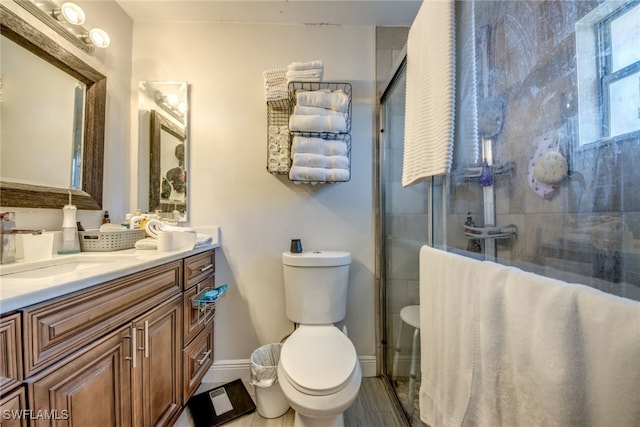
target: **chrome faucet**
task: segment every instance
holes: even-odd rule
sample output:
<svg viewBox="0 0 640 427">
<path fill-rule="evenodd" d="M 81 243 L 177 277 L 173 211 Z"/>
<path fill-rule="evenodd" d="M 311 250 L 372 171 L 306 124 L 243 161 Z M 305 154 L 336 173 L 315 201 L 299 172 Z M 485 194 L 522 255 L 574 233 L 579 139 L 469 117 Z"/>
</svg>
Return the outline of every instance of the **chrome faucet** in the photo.
<svg viewBox="0 0 640 427">
<path fill-rule="evenodd" d="M 15 235 L 13 234 L 15 227 L 14 212 L 6 212 L 4 213 L 0 213 L 0 234 L 2 239 L 2 243 L 0 246 L 0 264 L 6 264 L 15 262 L 15 254 L 16 250 L 15 243 Z"/>
<path fill-rule="evenodd" d="M 2 243 L 0 246 L 0 264 L 7 264 L 15 262 L 16 258 L 16 234 L 32 234 L 37 235 L 42 234 L 43 230 L 37 229 L 15 229 L 15 212 L 5 212 L 0 214 L 0 235 L 2 239 Z"/>
</svg>

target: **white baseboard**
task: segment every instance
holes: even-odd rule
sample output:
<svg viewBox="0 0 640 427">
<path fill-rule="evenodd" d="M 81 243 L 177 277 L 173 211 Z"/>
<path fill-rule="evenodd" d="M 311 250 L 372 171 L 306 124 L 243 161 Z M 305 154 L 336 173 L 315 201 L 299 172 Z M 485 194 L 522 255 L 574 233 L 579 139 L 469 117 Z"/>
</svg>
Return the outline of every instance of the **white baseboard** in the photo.
<svg viewBox="0 0 640 427">
<path fill-rule="evenodd" d="M 234 360 L 221 360 L 215 361 L 203 378 L 203 383 L 226 383 L 239 378 L 243 381 L 250 381 L 250 359 L 236 359 Z M 363 377 L 372 377 L 376 376 L 376 360 L 375 356 L 360 356 L 359 359 L 362 371 Z"/>
</svg>

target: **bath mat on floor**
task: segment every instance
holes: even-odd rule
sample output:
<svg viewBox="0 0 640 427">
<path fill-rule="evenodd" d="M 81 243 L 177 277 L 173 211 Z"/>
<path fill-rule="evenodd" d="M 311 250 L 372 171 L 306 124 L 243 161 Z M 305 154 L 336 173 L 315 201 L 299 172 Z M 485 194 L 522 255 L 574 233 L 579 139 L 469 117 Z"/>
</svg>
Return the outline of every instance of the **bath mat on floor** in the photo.
<svg viewBox="0 0 640 427">
<path fill-rule="evenodd" d="M 195 427 L 215 427 L 223 424 L 231 420 L 254 411 L 256 407 L 252 399 L 241 380 L 238 379 L 231 382 L 202 393 L 192 396 L 187 403 L 193 418 Z"/>
</svg>

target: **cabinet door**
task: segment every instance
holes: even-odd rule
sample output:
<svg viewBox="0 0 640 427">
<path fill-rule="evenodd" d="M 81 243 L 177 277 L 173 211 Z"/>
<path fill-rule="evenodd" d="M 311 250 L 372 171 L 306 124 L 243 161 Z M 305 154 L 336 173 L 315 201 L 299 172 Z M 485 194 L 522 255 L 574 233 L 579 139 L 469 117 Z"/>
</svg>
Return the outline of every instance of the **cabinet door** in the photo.
<svg viewBox="0 0 640 427">
<path fill-rule="evenodd" d="M 0 400 L 1 418 L 2 420 L 0 424 L 3 427 L 27 427 L 28 414 L 24 387 L 20 387 L 11 393 L 1 398 Z"/>
<path fill-rule="evenodd" d="M 0 320 L 0 392 L 4 393 L 21 383 L 22 379 L 22 353 L 20 319 L 19 314 L 17 313 L 10 316 L 4 317 Z"/>
<path fill-rule="evenodd" d="M 134 371 L 135 390 L 134 413 L 134 426 L 145 427 L 167 425 L 175 414 L 181 409 L 182 402 L 181 395 L 182 386 L 181 382 L 182 312 L 182 300 L 180 294 L 156 309 L 134 321 L 134 327 L 137 331 L 137 365 Z"/>
<path fill-rule="evenodd" d="M 28 384 L 29 407 L 33 414 L 44 414 L 31 420 L 31 426 L 61 426 L 126 427 L 132 426 L 131 417 L 132 410 L 131 401 L 131 358 L 132 354 L 131 341 L 131 327 L 123 327 L 102 339 L 56 364 L 48 369 L 26 380 Z"/>
</svg>

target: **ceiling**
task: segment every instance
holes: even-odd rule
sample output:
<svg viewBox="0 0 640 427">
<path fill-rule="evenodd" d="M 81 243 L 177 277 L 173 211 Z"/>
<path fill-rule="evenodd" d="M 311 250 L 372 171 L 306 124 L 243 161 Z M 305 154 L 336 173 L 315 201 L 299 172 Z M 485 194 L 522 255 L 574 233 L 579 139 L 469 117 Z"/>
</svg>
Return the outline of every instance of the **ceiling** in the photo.
<svg viewBox="0 0 640 427">
<path fill-rule="evenodd" d="M 238 0 L 232 1 L 210 0 L 115 0 L 134 21 L 161 22 L 177 21 L 196 22 L 277 24 L 289 25 L 298 24 L 323 25 L 382 26 L 410 26 L 421 4 L 422 0 L 351 0 Z"/>
</svg>

